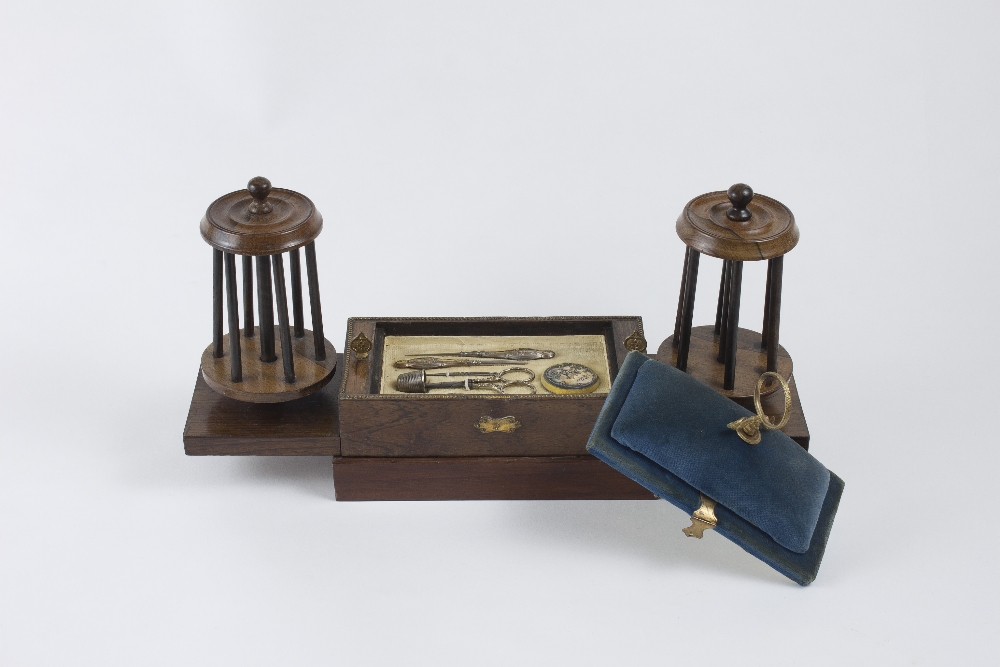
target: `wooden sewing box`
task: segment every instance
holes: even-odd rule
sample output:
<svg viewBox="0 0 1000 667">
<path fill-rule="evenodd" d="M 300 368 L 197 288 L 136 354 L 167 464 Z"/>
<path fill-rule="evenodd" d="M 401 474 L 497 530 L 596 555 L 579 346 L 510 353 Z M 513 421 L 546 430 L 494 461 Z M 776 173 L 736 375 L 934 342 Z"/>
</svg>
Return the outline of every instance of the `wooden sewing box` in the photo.
<svg viewBox="0 0 1000 667">
<path fill-rule="evenodd" d="M 259 187 L 246 190 L 228 194 L 213 204 L 202 223 L 202 236 L 215 248 L 215 360 L 209 345 L 198 374 L 182 440 L 187 455 L 330 456 L 337 500 L 503 500 L 654 499 L 653 494 L 587 453 L 586 443 L 608 390 L 577 395 L 423 394 L 384 393 L 383 382 L 392 360 L 383 355 L 389 337 L 509 337 L 513 339 L 584 336 L 601 344 L 607 384 L 613 381 L 628 352 L 638 351 L 687 371 L 752 410 L 753 385 L 764 370 L 775 370 L 786 378 L 791 390 L 791 415 L 783 431 L 807 449 L 809 434 L 786 350 L 777 343 L 781 284 L 781 258 L 799 239 L 792 213 L 773 199 L 722 192 L 707 193 L 689 202 L 677 222 L 678 234 L 687 246 L 674 334 L 662 343 L 656 353 L 648 353 L 641 317 L 602 317 L 350 318 L 342 354 L 323 338 L 314 242 L 323 222 L 309 200 L 291 191 Z M 243 296 L 252 304 L 251 256 L 257 258 L 258 301 L 271 302 L 272 265 L 279 324 L 274 326 L 269 308 L 261 308 L 260 327 L 254 327 L 252 306 L 248 307 L 242 363 L 266 367 L 248 355 L 248 343 L 256 356 L 268 341 L 262 332 L 274 329 L 269 345 L 281 340 L 281 354 L 272 351 L 271 365 L 280 376 L 283 361 L 295 354 L 296 362 L 284 364 L 287 381 L 312 354 L 310 332 L 329 372 L 294 400 L 251 402 L 224 395 L 230 359 L 230 339 L 238 336 L 236 256 L 243 256 Z M 738 326 L 742 261 L 770 260 L 763 335 Z M 693 327 L 691 322 L 700 253 L 724 259 L 715 326 Z M 270 246 L 250 245 L 237 234 L 255 219 L 243 208 L 268 205 L 260 226 L 280 241 Z M 298 249 L 306 247 L 314 331 L 303 329 Z M 291 257 L 292 319 L 288 313 L 281 253 Z M 230 336 L 223 335 L 223 297 L 228 297 Z M 775 405 L 775 392 L 764 395 L 764 406 Z M 220 201 L 232 209 L 220 215 Z M 205 371 L 216 363 L 215 376 Z"/>
</svg>

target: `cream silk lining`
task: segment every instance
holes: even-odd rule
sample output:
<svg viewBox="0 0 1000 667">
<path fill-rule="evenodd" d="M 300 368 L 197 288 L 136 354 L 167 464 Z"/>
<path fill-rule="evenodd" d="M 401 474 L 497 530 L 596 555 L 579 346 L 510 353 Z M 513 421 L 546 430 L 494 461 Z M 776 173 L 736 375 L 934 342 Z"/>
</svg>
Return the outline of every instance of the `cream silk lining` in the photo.
<svg viewBox="0 0 1000 667">
<path fill-rule="evenodd" d="M 540 379 L 545 369 L 552 365 L 569 362 L 582 364 L 594 370 L 600 379 L 600 384 L 593 394 L 607 394 L 611 385 L 606 340 L 603 335 L 567 335 L 563 336 L 386 336 L 383 351 L 382 375 L 380 385 L 380 394 L 400 394 L 395 387 L 395 380 L 398 375 L 413 370 L 394 368 L 394 362 L 401 359 L 413 358 L 406 355 L 466 351 L 495 351 L 528 348 L 555 351 L 555 358 L 522 362 L 503 360 L 486 360 L 502 362 L 502 365 L 475 367 L 467 366 L 429 370 L 428 373 L 483 371 L 501 371 L 506 368 L 515 367 L 528 368 L 535 372 L 536 377 L 533 383 L 538 394 L 549 394 L 540 384 Z M 464 389 L 432 390 L 431 394 L 466 393 L 490 394 L 495 393 L 488 390 L 468 391 Z M 429 382 L 450 380 L 444 377 L 429 377 Z"/>
</svg>

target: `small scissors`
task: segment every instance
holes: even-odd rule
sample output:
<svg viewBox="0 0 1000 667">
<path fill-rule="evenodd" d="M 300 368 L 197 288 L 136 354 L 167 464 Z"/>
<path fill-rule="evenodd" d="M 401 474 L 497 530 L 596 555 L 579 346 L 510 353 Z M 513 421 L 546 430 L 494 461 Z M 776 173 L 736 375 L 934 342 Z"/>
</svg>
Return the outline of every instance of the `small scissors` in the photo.
<svg viewBox="0 0 1000 667">
<path fill-rule="evenodd" d="M 399 391 L 409 393 L 426 393 L 433 389 L 491 390 L 503 395 L 524 394 L 535 394 L 536 390 L 531 383 L 535 377 L 534 371 L 521 367 L 512 367 L 499 372 L 458 372 L 428 373 L 424 370 L 414 371 L 399 375 L 396 380 L 396 386 Z M 432 383 L 427 382 L 428 376 L 464 377 L 464 380 Z M 509 387 L 516 387 L 527 391 L 507 392 Z M 517 379 L 510 379 L 508 375 L 512 375 Z"/>
</svg>

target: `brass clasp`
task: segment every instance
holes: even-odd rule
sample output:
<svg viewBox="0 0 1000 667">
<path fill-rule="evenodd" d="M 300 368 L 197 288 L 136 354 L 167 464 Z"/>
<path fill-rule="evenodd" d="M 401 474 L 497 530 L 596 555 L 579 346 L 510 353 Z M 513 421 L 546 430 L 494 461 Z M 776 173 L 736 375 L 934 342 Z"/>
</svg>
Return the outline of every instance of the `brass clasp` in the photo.
<svg viewBox="0 0 1000 667">
<path fill-rule="evenodd" d="M 689 537 L 693 537 L 701 539 L 705 530 L 711 529 L 717 527 L 717 519 L 714 513 L 714 509 L 717 502 L 701 494 L 700 495 L 701 505 L 692 513 L 691 518 L 692 523 L 690 527 L 684 528 L 682 532 Z"/>
<path fill-rule="evenodd" d="M 754 392 L 754 403 L 757 414 L 739 419 L 728 424 L 727 427 L 736 431 L 740 438 L 749 444 L 756 445 L 761 441 L 760 426 L 773 431 L 783 428 L 788 422 L 791 412 L 791 396 L 789 386 L 780 375 L 774 372 L 764 372 L 758 380 Z M 767 376 L 772 376 L 777 379 L 781 386 L 785 397 L 783 414 L 780 422 L 776 424 L 770 421 L 762 408 L 761 399 L 761 390 Z"/>
<path fill-rule="evenodd" d="M 522 426 L 521 423 L 513 416 L 507 416 L 499 418 L 495 418 L 483 415 L 474 425 L 481 433 L 510 433 Z"/>
</svg>

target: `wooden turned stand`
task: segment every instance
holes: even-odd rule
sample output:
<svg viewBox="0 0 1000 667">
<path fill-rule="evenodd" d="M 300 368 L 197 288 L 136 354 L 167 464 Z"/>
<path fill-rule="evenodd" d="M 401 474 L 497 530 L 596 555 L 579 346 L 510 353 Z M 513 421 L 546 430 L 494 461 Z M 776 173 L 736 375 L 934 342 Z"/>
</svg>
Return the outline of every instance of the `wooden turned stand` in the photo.
<svg viewBox="0 0 1000 667">
<path fill-rule="evenodd" d="M 585 452 L 586 433 L 573 437 L 562 454 L 552 454 L 548 436 L 543 432 L 536 443 L 550 452 L 498 454 L 495 448 L 485 450 L 471 429 L 476 414 L 448 421 L 458 429 L 469 429 L 468 438 L 447 441 L 413 427 L 413 409 L 400 410 L 401 419 L 387 425 L 412 438 L 411 451 L 398 455 L 361 455 L 342 445 L 341 430 L 347 441 L 359 422 L 342 429 L 341 412 L 357 411 L 357 399 L 349 395 L 345 373 L 366 375 L 367 355 L 375 341 L 373 359 L 381 354 L 373 323 L 365 350 L 350 344 L 346 361 L 323 339 L 314 243 L 322 222 L 307 198 L 289 191 L 271 189 L 265 179 L 254 179 L 246 191 L 235 192 L 215 202 L 202 222 L 202 235 L 215 249 L 214 317 L 215 335 L 202 360 L 183 435 L 187 455 L 306 455 L 331 457 L 337 500 L 504 500 L 653 499 L 654 494 Z M 787 352 L 778 343 L 782 256 L 796 244 L 799 235 L 790 212 L 772 199 L 753 196 L 745 186 L 706 195 L 689 202 L 676 228 L 688 246 L 674 335 L 662 343 L 655 359 L 674 364 L 737 401 L 747 401 L 759 374 L 770 367 L 788 379 L 792 409 L 783 432 L 807 450 L 810 437 Z M 742 261 L 769 259 L 764 336 L 738 327 Z M 703 252 L 725 260 L 715 326 L 691 328 L 699 256 Z M 313 320 L 313 334 L 303 328 L 298 248 L 305 246 Z M 294 333 L 290 335 L 285 301 L 281 255 L 290 253 Z M 243 255 L 243 300 L 248 307 L 242 337 L 237 314 L 235 254 Z M 640 328 L 620 331 L 621 357 L 630 350 L 646 352 Z M 257 256 L 260 327 L 253 324 L 253 256 Z M 223 335 L 223 276 L 229 308 L 229 337 Z M 277 295 L 279 324 L 273 322 L 272 297 Z M 274 339 L 283 341 L 282 357 L 275 354 Z M 286 359 L 291 360 L 292 382 L 288 381 Z M 413 456 L 412 451 L 433 451 L 438 454 Z M 579 425 L 580 418 L 570 414 L 567 422 Z M 726 217 L 732 207 L 737 220 Z M 323 368 L 306 371 L 310 363 Z M 509 322 L 512 318 L 485 318 Z"/>
<path fill-rule="evenodd" d="M 247 188 L 221 197 L 208 208 L 200 226 L 203 239 L 213 247 L 213 342 L 202 354 L 201 373 L 208 387 L 230 398 L 253 403 L 274 403 L 294 400 L 321 390 L 332 378 L 338 362 L 335 347 L 324 338 L 316 258 L 315 239 L 322 231 L 322 217 L 308 198 L 290 190 L 274 189 L 265 177 L 252 178 Z M 313 331 L 304 328 L 299 247 L 304 247 Z M 242 255 L 242 286 L 245 327 L 240 331 L 235 256 Z M 289 255 L 293 321 L 289 322 L 283 252 Z M 254 324 L 254 257 L 256 265 L 259 328 Z M 229 334 L 223 336 L 223 286 L 224 282 Z M 275 340 L 280 341 L 280 355 L 275 348 Z M 278 322 L 275 326 L 275 305 Z"/>
<path fill-rule="evenodd" d="M 669 359 L 679 369 L 686 372 L 747 408 L 753 410 L 753 394 L 759 376 L 766 371 L 776 372 L 788 382 L 792 375 L 792 358 L 779 343 L 783 256 L 798 243 L 799 232 L 791 211 L 777 200 L 757 195 L 746 184 L 735 184 L 725 192 L 714 192 L 699 196 L 688 203 L 676 223 L 677 234 L 687 246 L 674 331 L 659 347 L 657 355 L 661 360 Z M 743 262 L 768 260 L 763 334 L 739 328 Z M 701 253 L 723 259 L 715 325 L 691 328 Z M 762 405 L 769 414 L 782 412 L 783 398 L 779 383 L 771 381 L 762 390 Z"/>
</svg>

